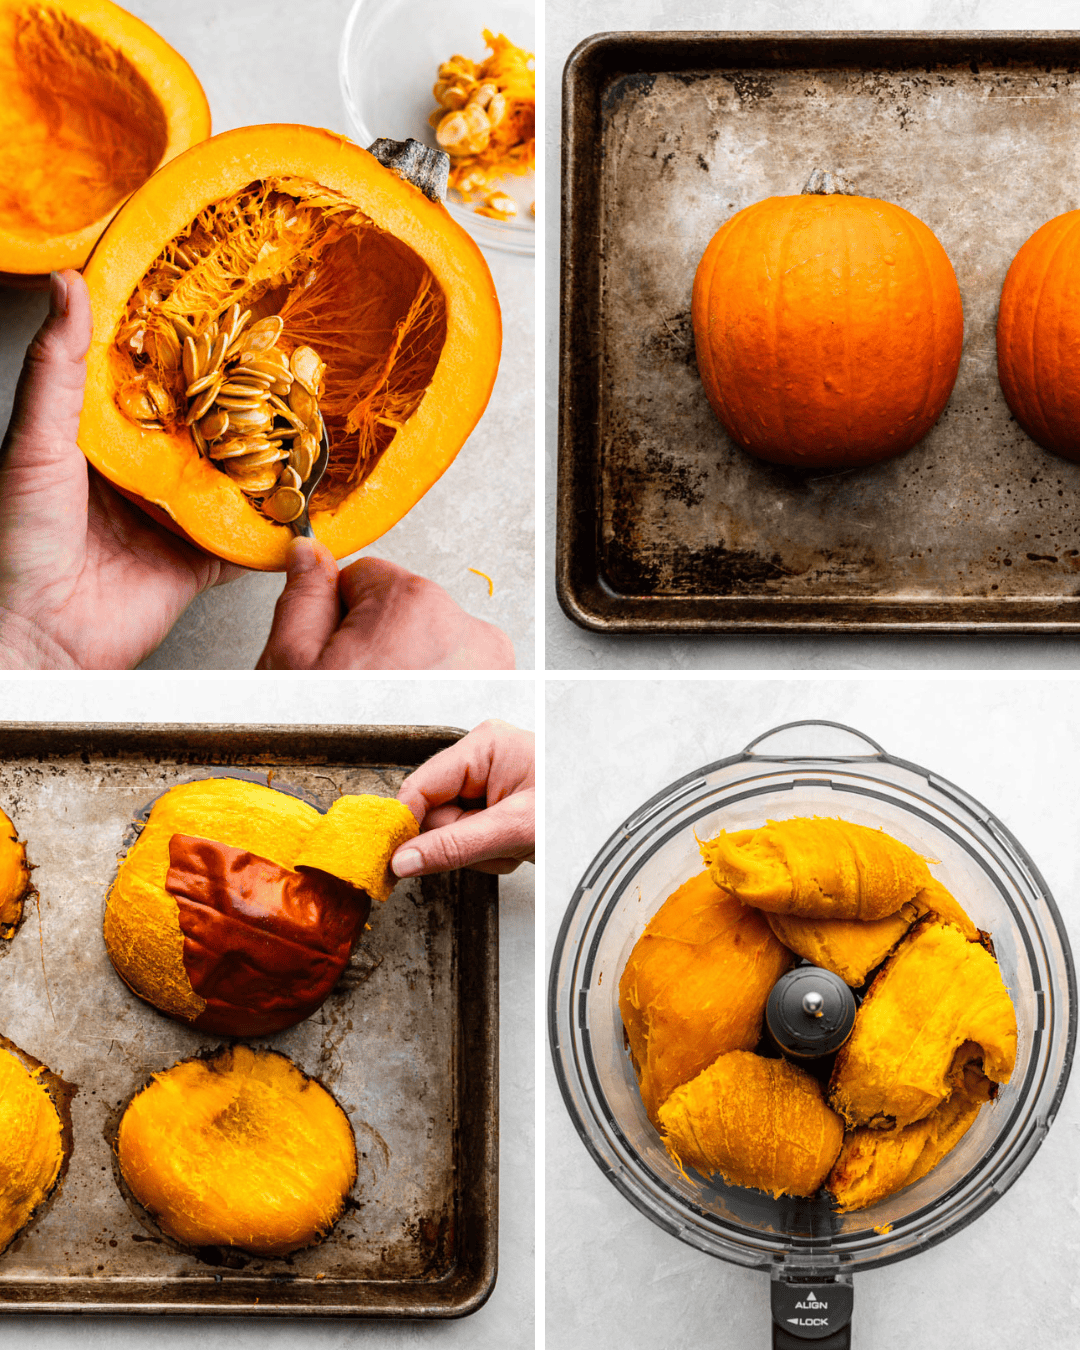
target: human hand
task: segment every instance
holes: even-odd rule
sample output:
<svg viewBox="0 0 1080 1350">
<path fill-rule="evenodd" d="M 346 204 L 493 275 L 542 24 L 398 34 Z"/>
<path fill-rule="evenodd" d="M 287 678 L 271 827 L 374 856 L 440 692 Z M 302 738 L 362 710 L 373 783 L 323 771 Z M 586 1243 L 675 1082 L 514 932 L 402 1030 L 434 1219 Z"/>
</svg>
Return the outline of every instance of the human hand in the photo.
<svg viewBox="0 0 1080 1350">
<path fill-rule="evenodd" d="M 522 861 L 533 861 L 535 842 L 535 736 L 495 718 L 482 723 L 455 744 L 434 756 L 405 779 L 397 795 L 420 822 L 421 835 L 398 848 L 390 862 L 397 877 L 420 875 L 465 867 L 496 874 L 512 873 Z"/>
<path fill-rule="evenodd" d="M 205 589 L 242 573 L 156 526 L 91 469 L 78 446 L 77 436 L 85 382 L 85 357 L 93 330 L 87 285 L 76 271 L 54 273 L 50 285 L 50 312 L 27 351 L 2 452 L 0 472 L 0 662 L 6 668 L 125 668 L 134 666 L 159 645 L 192 599 Z"/>
<path fill-rule="evenodd" d="M 299 537 L 291 542 L 287 563 L 288 579 L 276 607 L 270 634 L 257 667 L 261 669 L 514 669 L 514 656 L 511 641 L 499 628 L 466 613 L 441 587 L 389 561 L 363 557 L 340 572 L 329 550 L 322 544 Z"/>
</svg>

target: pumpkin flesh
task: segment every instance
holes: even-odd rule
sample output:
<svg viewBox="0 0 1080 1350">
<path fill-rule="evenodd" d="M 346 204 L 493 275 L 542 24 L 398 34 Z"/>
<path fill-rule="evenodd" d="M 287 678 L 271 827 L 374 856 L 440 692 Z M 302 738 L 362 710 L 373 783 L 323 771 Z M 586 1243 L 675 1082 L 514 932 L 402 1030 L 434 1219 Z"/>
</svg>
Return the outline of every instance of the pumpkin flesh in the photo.
<svg viewBox="0 0 1080 1350">
<path fill-rule="evenodd" d="M 186 63 L 150 28 L 106 0 L 76 0 L 63 6 L 0 0 L 0 81 L 5 93 L 0 105 L 0 272 L 36 276 L 63 267 L 81 267 L 114 210 L 165 161 L 210 133 L 210 118 L 204 94 Z"/>
<path fill-rule="evenodd" d="M 119 488 L 160 510 L 197 544 L 231 561 L 266 570 L 281 570 L 292 530 L 269 519 L 212 460 L 202 457 L 184 418 L 183 377 L 163 368 L 154 334 L 176 315 L 202 325 L 218 318 L 235 302 L 257 317 L 281 315 L 285 352 L 309 344 L 328 364 L 322 410 L 332 447 L 329 471 L 311 505 L 314 532 L 338 557 L 364 546 L 393 525 L 446 469 L 485 407 L 498 368 L 500 317 L 491 279 L 480 253 L 442 207 L 341 136 L 302 127 L 260 127 L 223 134 L 169 165 L 127 203 L 97 248 L 86 273 L 94 305 L 95 336 L 88 359 L 89 396 L 79 434 L 87 457 Z M 157 422 L 130 417 L 127 392 L 151 378 L 164 387 L 172 404 Z M 195 255 L 196 264 L 177 268 L 176 259 Z"/>
</svg>

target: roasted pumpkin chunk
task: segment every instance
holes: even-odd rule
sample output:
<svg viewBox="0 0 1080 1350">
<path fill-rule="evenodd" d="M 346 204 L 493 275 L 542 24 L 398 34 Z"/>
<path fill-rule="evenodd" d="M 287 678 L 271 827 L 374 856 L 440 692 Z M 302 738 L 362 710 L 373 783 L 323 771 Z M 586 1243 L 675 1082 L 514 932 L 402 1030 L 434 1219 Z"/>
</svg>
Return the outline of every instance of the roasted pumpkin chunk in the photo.
<svg viewBox="0 0 1080 1350">
<path fill-rule="evenodd" d="M 655 1124 L 658 1108 L 675 1087 L 692 1079 L 725 1050 L 749 1050 L 759 1041 L 765 1005 L 772 986 L 792 962 L 789 953 L 773 935 L 763 917 L 718 889 L 705 872 L 678 888 L 651 919 L 624 968 L 619 987 L 619 1005 L 646 1110 Z"/>
<path fill-rule="evenodd" d="M 705 1175 L 718 1174 L 731 1184 L 752 1187 L 777 1195 L 809 1196 L 818 1191 L 839 1153 L 843 1137 L 843 1121 L 825 1102 L 820 1085 L 812 1076 L 783 1060 L 767 1059 L 752 1053 L 736 1051 L 718 1057 L 703 1073 L 673 1092 L 659 1110 L 659 1122 L 668 1150 L 681 1166 L 692 1166 Z"/>
<path fill-rule="evenodd" d="M 933 881 L 925 860 L 910 848 L 879 830 L 837 819 L 797 818 L 750 830 L 723 833 L 701 844 L 701 851 L 716 884 L 749 905 L 772 912 L 811 918 L 878 920 L 894 913 Z"/>
<path fill-rule="evenodd" d="M 951 1095 L 923 1119 L 896 1131 L 886 1131 L 864 1127 L 848 1131 L 838 1158 L 824 1185 L 841 1213 L 868 1207 L 926 1175 L 952 1150 L 974 1122 L 982 1106 L 994 1096 L 995 1086 L 981 1071 L 978 1046 L 968 1042 L 957 1052 L 950 1078 L 953 1084 Z"/>
<path fill-rule="evenodd" d="M 918 916 L 915 904 L 909 901 L 894 914 L 878 920 L 812 919 L 780 914 L 766 914 L 769 924 L 776 937 L 786 946 L 815 965 L 834 972 L 853 988 L 861 986 L 915 921 Z"/>
<path fill-rule="evenodd" d="M 830 1101 L 851 1125 L 898 1130 L 925 1118 L 951 1094 L 950 1071 L 956 1051 L 969 1040 L 981 1047 L 984 1074 L 995 1083 L 1007 1083 L 1015 1063 L 1017 1036 L 1015 1013 L 995 959 L 981 943 L 969 941 L 959 929 L 928 914 L 903 941 L 875 979 L 858 1012 L 853 1033 L 837 1055 L 830 1085 Z"/>
</svg>

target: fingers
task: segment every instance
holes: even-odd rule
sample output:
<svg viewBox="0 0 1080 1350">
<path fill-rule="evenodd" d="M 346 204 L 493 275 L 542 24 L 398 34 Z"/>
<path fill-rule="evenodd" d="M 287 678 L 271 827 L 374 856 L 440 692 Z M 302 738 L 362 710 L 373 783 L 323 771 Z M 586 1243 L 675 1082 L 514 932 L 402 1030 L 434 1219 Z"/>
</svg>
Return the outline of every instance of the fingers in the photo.
<svg viewBox="0 0 1080 1350">
<path fill-rule="evenodd" d="M 480 724 L 458 742 L 433 756 L 404 780 L 397 795 L 423 825 L 433 810 L 455 799 L 485 798 L 490 807 L 518 790 L 534 786 L 535 739 L 533 734 L 494 718 Z"/>
<path fill-rule="evenodd" d="M 13 412 L 5 442 L 6 465 L 12 470 L 35 469 L 60 462 L 78 463 L 81 473 L 83 459 L 76 442 L 85 382 L 85 357 L 92 335 L 90 300 L 85 283 L 77 271 L 68 270 L 53 274 L 50 280 L 50 312 L 27 350 L 14 401 Z"/>
<path fill-rule="evenodd" d="M 441 587 L 389 561 L 365 557 L 342 571 L 339 586 L 347 615 L 324 654 L 322 667 L 340 669 L 513 669 L 513 646 L 501 630 L 466 613 Z"/>
<path fill-rule="evenodd" d="M 270 633 L 264 650 L 257 665 L 257 669 L 311 669 L 318 664 L 339 622 L 338 569 L 330 550 L 320 543 L 298 536 L 290 544 L 287 565 L 287 581 L 276 606 Z"/>
<path fill-rule="evenodd" d="M 392 870 L 397 877 L 421 875 L 492 863 L 486 870 L 508 871 L 520 862 L 532 859 L 534 848 L 535 789 L 527 789 L 483 810 L 465 813 L 452 823 L 423 833 L 398 849 L 391 861 Z"/>
</svg>

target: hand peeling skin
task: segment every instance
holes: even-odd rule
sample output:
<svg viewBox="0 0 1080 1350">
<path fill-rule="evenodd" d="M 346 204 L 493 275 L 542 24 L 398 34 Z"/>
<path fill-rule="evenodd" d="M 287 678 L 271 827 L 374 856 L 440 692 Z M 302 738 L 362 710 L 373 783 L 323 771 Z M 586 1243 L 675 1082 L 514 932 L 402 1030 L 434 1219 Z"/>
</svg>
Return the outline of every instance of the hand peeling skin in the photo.
<svg viewBox="0 0 1080 1350">
<path fill-rule="evenodd" d="M 104 217 L 152 174 L 165 151 L 168 139 L 165 115 L 155 93 L 126 59 L 58 7 L 31 5 L 0 15 L 0 22 L 14 26 L 13 39 L 0 41 L 0 222 L 0 229 L 43 239 L 76 231 Z"/>
</svg>

